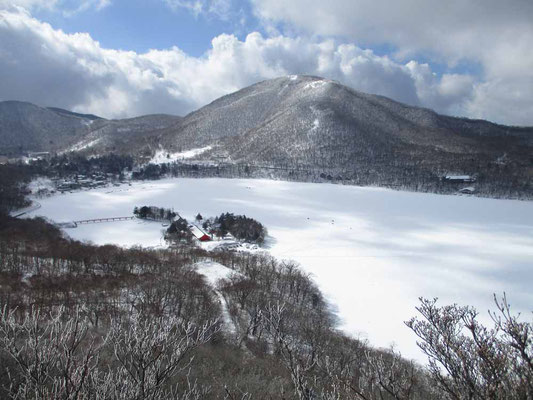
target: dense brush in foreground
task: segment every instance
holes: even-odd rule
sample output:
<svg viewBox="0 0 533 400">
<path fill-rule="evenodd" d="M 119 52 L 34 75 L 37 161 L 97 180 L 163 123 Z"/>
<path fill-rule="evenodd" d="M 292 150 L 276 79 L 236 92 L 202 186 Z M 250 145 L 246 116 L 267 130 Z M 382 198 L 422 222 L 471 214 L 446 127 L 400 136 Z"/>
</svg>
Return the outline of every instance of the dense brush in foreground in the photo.
<svg viewBox="0 0 533 400">
<path fill-rule="evenodd" d="M 476 322 L 475 312 L 469 308 L 451 307 L 438 308 L 434 301 L 423 301 L 420 308 L 422 319 L 407 322 L 421 340 L 421 346 L 431 359 L 428 370 L 404 359 L 395 352 L 374 349 L 367 344 L 344 335 L 335 329 L 335 319 L 315 285 L 296 265 L 259 254 L 209 253 L 190 246 L 154 251 L 83 244 L 63 238 L 59 230 L 41 220 L 17 220 L 3 217 L 0 222 L 0 397 L 23 399 L 405 399 L 530 399 L 533 394 L 532 324 L 518 322 L 510 313 L 506 302 L 500 302 L 494 330 L 486 329 Z M 207 262 L 225 266 L 233 271 L 214 288 L 197 272 L 196 265 Z"/>
</svg>

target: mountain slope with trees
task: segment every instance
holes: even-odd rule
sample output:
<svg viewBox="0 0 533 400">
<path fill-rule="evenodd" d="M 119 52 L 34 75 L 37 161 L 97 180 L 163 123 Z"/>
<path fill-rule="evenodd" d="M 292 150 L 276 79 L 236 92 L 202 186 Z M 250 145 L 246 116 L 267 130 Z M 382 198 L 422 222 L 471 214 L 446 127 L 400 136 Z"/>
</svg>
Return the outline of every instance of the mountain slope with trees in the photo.
<svg viewBox="0 0 533 400">
<path fill-rule="evenodd" d="M 117 150 L 125 153 L 139 145 L 144 145 L 143 138 L 149 137 L 151 133 L 170 126 L 178 121 L 180 117 L 162 114 L 141 116 L 141 117 L 119 120 L 109 120 L 90 114 L 81 114 L 57 108 L 51 108 L 40 107 L 30 103 L 15 101 L 2 101 L 0 105 L 0 155 L 18 156 L 30 152 L 61 152 L 72 151 L 83 152 L 98 144 L 96 149 L 103 152 Z"/>
<path fill-rule="evenodd" d="M 488 196 L 532 198 L 533 194 L 533 128 L 503 126 L 486 121 L 444 116 L 427 109 L 405 105 L 381 96 L 359 92 L 330 80 L 309 76 L 291 76 L 264 81 L 223 97 L 182 118 L 162 115 L 154 115 L 122 120 L 88 119 L 93 117 L 44 109 L 40 111 L 54 114 L 54 118 L 69 118 L 84 126 L 67 130 L 65 135 L 48 133 L 35 142 L 43 149 L 80 152 L 89 156 L 114 152 L 134 156 L 138 163 L 148 163 L 156 154 L 167 153 L 158 160 L 184 160 L 182 171 L 174 171 L 175 175 L 187 174 L 192 164 L 195 177 L 203 175 L 197 171 L 207 166 L 218 168 L 206 174 L 225 176 L 262 176 L 309 181 L 339 181 L 351 184 L 384 186 L 445 193 L 456 191 L 464 186 L 441 182 L 445 175 L 469 175 L 476 180 L 475 191 Z M 5 130 L 14 112 L 0 115 L 0 129 Z M 33 120 L 30 112 L 18 122 Z M 187 151 L 197 149 L 186 156 L 178 156 Z M 12 138 L 11 145 L 16 147 L 17 142 Z"/>
<path fill-rule="evenodd" d="M 295 78 L 280 78 L 263 82 L 222 98 L 187 116 L 177 125 L 164 131 L 158 140 L 169 152 L 179 149 L 211 146 L 210 150 L 199 154 L 198 160 L 217 161 L 274 167 L 287 171 L 293 170 L 304 179 L 315 179 L 320 176 L 360 184 L 378 184 L 435 190 L 440 178 L 447 174 L 477 175 L 481 184 L 494 187 L 504 186 L 504 191 L 529 192 L 533 190 L 527 183 L 533 172 L 533 128 L 507 127 L 484 121 L 444 116 L 427 109 L 408 106 L 383 97 L 358 92 L 333 81 L 315 77 L 302 76 Z"/>
</svg>

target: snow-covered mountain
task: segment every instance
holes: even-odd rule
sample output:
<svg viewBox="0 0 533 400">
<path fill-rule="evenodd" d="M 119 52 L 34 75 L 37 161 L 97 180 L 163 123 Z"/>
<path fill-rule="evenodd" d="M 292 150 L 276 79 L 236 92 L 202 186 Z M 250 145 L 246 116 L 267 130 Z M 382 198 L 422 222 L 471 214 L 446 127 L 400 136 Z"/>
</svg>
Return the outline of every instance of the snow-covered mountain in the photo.
<svg viewBox="0 0 533 400">
<path fill-rule="evenodd" d="M 427 146 L 457 152 L 466 151 L 481 144 L 480 137 L 526 138 L 533 142 L 533 128 L 515 128 L 498 125 L 485 121 L 456 118 L 439 115 L 432 110 L 405 105 L 383 97 L 359 92 L 333 81 L 311 76 L 291 76 L 261 82 L 219 99 L 184 118 L 180 124 L 168 129 L 161 139 L 166 146 L 206 146 L 222 140 L 229 151 L 241 157 L 249 153 L 278 157 L 299 158 L 303 148 L 317 152 L 325 145 L 331 146 L 337 143 L 345 150 L 363 151 L 366 145 L 377 151 L 380 143 L 400 144 L 412 146 Z M 233 143 L 232 139 L 237 139 L 238 144 Z"/>
<path fill-rule="evenodd" d="M 95 118 L 51 110 L 28 103 L 15 101 L 0 102 L 0 149 L 4 152 L 16 153 L 22 151 L 46 151 L 62 149 L 66 145 L 80 139 L 89 132 L 89 127 Z"/>
<path fill-rule="evenodd" d="M 200 148 L 209 150 L 198 153 L 197 159 L 214 160 L 317 170 L 327 175 L 364 183 L 386 181 L 393 184 L 410 180 L 426 180 L 450 172 L 477 174 L 492 168 L 505 179 L 512 175 L 513 179 L 524 180 L 533 172 L 533 128 L 508 127 L 480 120 L 471 120 L 440 115 L 431 110 L 405 105 L 381 96 L 362 93 L 330 80 L 309 76 L 289 76 L 262 82 L 221 98 L 183 118 L 179 123 L 161 132 L 156 142 L 170 153 Z"/>
<path fill-rule="evenodd" d="M 94 147 L 99 151 L 112 150 L 127 152 L 133 147 L 146 144 L 143 139 L 150 136 L 150 133 L 169 127 L 179 121 L 180 117 L 168 115 L 149 115 L 135 118 L 119 120 L 107 120 L 91 114 L 81 114 L 57 108 L 45 108 L 27 102 L 11 101 L 2 101 L 0 105 L 0 154 L 7 154 L 18 155 L 25 152 L 48 151 L 54 152 L 77 151 L 85 150 Z"/>
<path fill-rule="evenodd" d="M 180 160 L 265 166 L 287 170 L 307 171 L 304 176 L 298 171 L 296 179 L 313 179 L 317 176 L 363 184 L 405 185 L 416 188 L 419 184 L 427 188 L 427 182 L 445 174 L 479 175 L 481 180 L 533 192 L 530 182 L 533 171 L 533 128 L 502 126 L 486 121 L 444 116 L 427 109 L 405 105 L 381 96 L 362 93 L 330 80 L 311 76 L 288 76 L 261 82 L 218 99 L 183 118 L 166 115 L 153 115 L 123 120 L 111 120 L 54 109 L 45 109 L 25 103 L 8 102 L 0 103 L 0 119 L 1 145 L 55 151 L 80 151 L 90 155 L 114 152 L 139 156 L 139 160 L 152 160 L 159 163 Z"/>
</svg>

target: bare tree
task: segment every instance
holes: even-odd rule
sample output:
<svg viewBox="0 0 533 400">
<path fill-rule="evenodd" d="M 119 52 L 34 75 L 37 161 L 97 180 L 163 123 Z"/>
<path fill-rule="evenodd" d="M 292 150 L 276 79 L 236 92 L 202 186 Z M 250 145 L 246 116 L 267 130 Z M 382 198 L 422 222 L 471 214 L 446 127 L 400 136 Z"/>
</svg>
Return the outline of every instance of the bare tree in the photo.
<svg viewBox="0 0 533 400">
<path fill-rule="evenodd" d="M 361 391 L 367 393 L 370 398 L 389 398 L 397 400 L 402 400 L 422 398 L 420 395 L 421 388 L 417 387 L 418 380 L 424 376 L 422 371 L 416 366 L 414 362 L 405 360 L 393 347 L 387 351 L 379 351 L 368 349 L 365 353 L 365 362 L 361 370 L 361 376 L 359 380 Z"/>
<path fill-rule="evenodd" d="M 282 362 L 289 372 L 299 399 L 304 400 L 309 400 L 317 398 L 316 393 L 312 387 L 312 380 L 311 373 L 317 365 L 322 350 L 322 346 L 316 346 L 312 343 L 302 343 L 296 335 L 291 334 L 285 305 L 278 304 L 274 305 L 270 305 L 263 314 L 263 318 L 266 324 L 266 328 L 273 340 Z"/>
<path fill-rule="evenodd" d="M 48 315 L 42 315 L 38 310 L 33 310 L 23 315 L 21 320 L 17 320 L 16 311 L 4 309 L 0 318 L 0 349 L 11 357 L 15 362 L 17 369 L 11 372 L 12 380 L 8 391 L 10 396 L 16 399 L 47 398 L 76 399 L 80 398 L 90 383 L 90 376 L 95 369 L 98 362 L 98 353 L 104 341 L 96 339 L 89 334 L 89 324 L 87 318 L 83 316 L 81 308 L 76 310 L 71 318 L 63 321 L 65 309 L 61 306 L 57 311 Z"/>
<path fill-rule="evenodd" d="M 136 312 L 131 317 L 129 321 L 125 323 L 114 321 L 110 330 L 109 339 L 113 347 L 114 354 L 121 366 L 116 379 L 122 379 L 126 386 L 125 390 L 129 390 L 129 399 L 158 399 L 168 394 L 168 384 L 175 375 L 189 366 L 191 359 L 185 360 L 194 348 L 209 341 L 218 328 L 218 322 L 209 322 L 198 328 L 191 323 L 182 324 L 177 317 L 171 316 L 157 318 L 153 317 L 148 318 Z"/>
<path fill-rule="evenodd" d="M 533 399 L 533 323 L 519 321 L 517 316 L 511 314 L 505 294 L 501 300 L 494 298 L 498 311 L 489 313 L 495 323 L 492 328 L 485 327 L 477 321 L 477 311 L 471 307 L 463 307 L 456 305 L 440 307 L 436 305 L 437 300 L 420 299 L 421 305 L 416 309 L 422 314 L 423 320 L 413 318 L 405 323 L 411 328 L 421 340 L 418 345 L 428 357 L 430 372 L 438 387 L 448 399 Z"/>
</svg>

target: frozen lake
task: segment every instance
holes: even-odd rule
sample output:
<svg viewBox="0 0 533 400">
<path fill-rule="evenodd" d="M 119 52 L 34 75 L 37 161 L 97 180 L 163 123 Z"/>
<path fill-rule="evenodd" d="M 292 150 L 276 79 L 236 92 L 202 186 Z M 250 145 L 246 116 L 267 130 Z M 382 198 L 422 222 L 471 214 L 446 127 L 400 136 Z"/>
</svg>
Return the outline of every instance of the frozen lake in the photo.
<svg viewBox="0 0 533 400">
<path fill-rule="evenodd" d="M 405 356 L 423 360 L 416 346 L 416 337 L 402 322 L 415 315 L 419 296 L 441 298 L 441 304 L 456 303 L 474 305 L 485 318 L 489 308 L 493 309 L 492 294 L 506 292 L 513 309 L 529 317 L 533 306 L 533 202 L 487 199 L 402 192 L 376 188 L 260 180 L 202 179 L 167 179 L 60 195 L 40 200 L 42 207 L 32 214 L 42 215 L 59 222 L 94 218 L 132 215 L 133 206 L 152 205 L 174 209 L 191 221 L 199 211 L 205 218 L 227 212 L 250 216 L 265 224 L 271 237 L 269 251 L 276 257 L 296 260 L 313 278 L 338 312 L 342 329 L 354 336 L 366 338 L 374 345 L 387 347 L 393 343 Z M 161 246 L 161 223 L 130 221 L 86 225 L 66 231 L 71 237 L 103 244 Z"/>
</svg>

